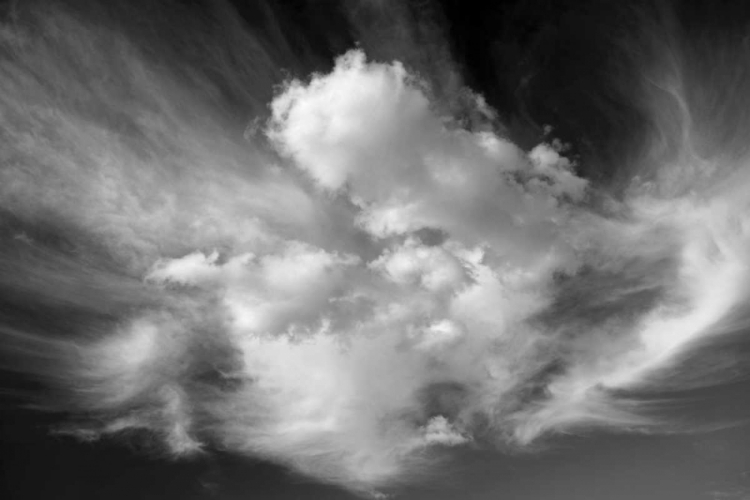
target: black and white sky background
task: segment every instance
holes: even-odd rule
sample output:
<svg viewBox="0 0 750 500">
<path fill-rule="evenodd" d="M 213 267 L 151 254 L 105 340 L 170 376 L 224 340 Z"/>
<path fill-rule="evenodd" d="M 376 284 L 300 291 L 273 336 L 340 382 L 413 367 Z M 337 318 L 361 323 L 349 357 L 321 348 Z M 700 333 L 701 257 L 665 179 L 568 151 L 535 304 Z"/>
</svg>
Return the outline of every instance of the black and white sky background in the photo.
<svg viewBox="0 0 750 500">
<path fill-rule="evenodd" d="M 750 498 L 750 84 L 750 8 L 742 1 L 515 0 L 499 2 L 363 0 L 30 0 L 0 3 L 0 496 L 9 499 L 294 499 L 741 500 Z"/>
</svg>

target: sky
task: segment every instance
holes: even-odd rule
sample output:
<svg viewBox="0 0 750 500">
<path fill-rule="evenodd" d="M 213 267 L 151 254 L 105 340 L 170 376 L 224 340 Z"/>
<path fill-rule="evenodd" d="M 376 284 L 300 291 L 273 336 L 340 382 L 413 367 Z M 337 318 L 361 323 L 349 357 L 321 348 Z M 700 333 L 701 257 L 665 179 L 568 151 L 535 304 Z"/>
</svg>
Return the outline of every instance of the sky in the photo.
<svg viewBox="0 0 750 500">
<path fill-rule="evenodd" d="M 750 498 L 750 343 L 750 171 L 748 167 L 750 14 L 742 1 L 707 2 L 516 0 L 481 6 L 457 1 L 24 0 L 0 3 L 0 490 L 4 498 L 305 499 L 674 499 L 741 500 Z"/>
</svg>

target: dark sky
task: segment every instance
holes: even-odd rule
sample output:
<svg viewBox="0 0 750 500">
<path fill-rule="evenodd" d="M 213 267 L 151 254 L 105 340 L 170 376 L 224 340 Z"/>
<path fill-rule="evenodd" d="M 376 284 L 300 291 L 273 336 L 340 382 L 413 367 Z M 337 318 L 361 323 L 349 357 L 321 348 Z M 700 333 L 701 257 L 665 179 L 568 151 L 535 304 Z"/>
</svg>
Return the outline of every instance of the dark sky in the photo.
<svg viewBox="0 0 750 500">
<path fill-rule="evenodd" d="M 427 45 L 444 36 L 467 85 L 484 95 L 500 116 L 509 136 L 523 147 L 531 147 L 544 136 L 542 125 L 553 124 L 557 136 L 571 143 L 584 177 L 616 189 L 620 178 L 639 154 L 634 148 L 639 138 L 663 127 L 647 116 L 644 103 L 632 100 L 632 90 L 642 84 L 640 62 L 654 42 L 640 37 L 645 20 L 662 14 L 662 9 L 647 2 L 580 0 L 544 0 L 477 2 L 446 0 L 438 3 L 404 2 L 402 6 L 421 28 L 406 36 Z M 745 372 L 738 369 L 734 379 L 713 387 L 651 394 L 660 418 L 672 419 L 674 432 L 647 433 L 598 430 L 554 438 L 536 451 L 463 449 L 427 478 L 392 491 L 398 498 L 419 500 L 468 499 L 549 500 L 737 500 L 750 499 L 750 383 Z M 36 412 L 21 392 L 46 393 L 24 377 L 6 372 L 0 418 L 0 498 L 11 500 L 54 499 L 265 500 L 350 499 L 359 497 L 338 487 L 323 485 L 274 465 L 214 449 L 201 456 L 180 460 L 169 460 L 148 444 L 148 436 L 134 435 L 124 439 L 85 442 L 49 431 L 68 414 Z M 370 39 L 362 39 L 369 12 L 346 11 L 337 1 L 288 0 L 268 3 L 234 0 L 239 24 L 287 44 L 274 46 L 288 66 L 278 69 L 278 78 L 267 86 L 268 99 L 284 74 L 302 75 L 331 69 L 331 59 L 358 42 L 381 58 L 397 57 L 399 44 L 389 45 L 388 15 Z M 747 37 L 750 14 L 741 2 L 677 2 L 670 19 L 697 56 L 716 38 L 723 44 L 739 43 Z M 738 367 L 749 357 L 745 331 L 738 331 L 722 344 L 709 346 L 685 361 L 685 369 L 734 356 Z M 258 110 L 229 82 L 223 91 L 227 105 L 247 106 L 247 116 Z M 413 52 L 403 58 L 424 72 L 436 67 Z M 59 320 L 42 307 L 16 314 Z M 188 9 L 203 9 L 203 1 L 174 2 Z M 13 316 L 14 301 L 4 299 L 5 315 Z M 743 89 L 741 80 L 727 95 L 730 100 Z M 741 127 L 746 117 L 730 116 L 731 125 Z M 729 59 L 728 64 L 747 64 L 747 59 Z M 706 96 L 696 92 L 691 99 L 699 103 Z M 173 47 L 189 58 L 190 48 Z M 420 16 L 429 16 L 430 23 L 419 24 Z M 175 23 L 172 30 L 192 29 Z M 728 80 L 719 78 L 716 85 L 727 85 Z M 699 62 L 690 71 L 701 73 Z M 98 8 L 108 11 L 104 0 Z"/>
</svg>

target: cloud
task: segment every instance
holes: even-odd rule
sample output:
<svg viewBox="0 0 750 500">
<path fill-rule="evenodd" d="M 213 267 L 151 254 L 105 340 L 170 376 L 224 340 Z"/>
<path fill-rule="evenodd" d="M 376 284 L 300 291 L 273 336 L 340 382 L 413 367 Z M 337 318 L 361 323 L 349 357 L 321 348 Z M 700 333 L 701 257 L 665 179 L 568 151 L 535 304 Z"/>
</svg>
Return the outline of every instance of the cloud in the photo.
<svg viewBox="0 0 750 500">
<path fill-rule="evenodd" d="M 696 342 L 718 333 L 746 299 L 750 226 L 745 198 L 748 178 L 738 173 L 697 192 L 665 194 L 638 183 L 619 200 L 580 176 L 561 142 L 542 143 L 526 152 L 488 127 L 468 124 L 448 115 L 428 82 L 397 62 L 375 62 L 358 48 L 340 56 L 331 70 L 282 84 L 270 103 L 270 117 L 246 137 L 203 66 L 186 60 L 197 80 L 178 79 L 183 69 L 158 64 L 122 30 L 108 46 L 102 31 L 53 9 L 34 18 L 38 31 L 5 25 L 5 43 L 14 54 L 1 77 L 3 133 L 12 140 L 0 178 L 4 218 L 3 289 L 68 319 L 69 332 L 56 335 L 50 325 L 34 323 L 22 304 L 1 326 L 12 368 L 39 376 L 62 396 L 44 405 L 76 414 L 65 430 L 88 439 L 138 430 L 156 435 L 175 456 L 219 448 L 273 461 L 315 478 L 365 492 L 422 477 L 457 447 L 496 444 L 506 448 L 532 446 L 547 436 L 596 426 L 659 431 L 662 424 L 634 394 L 662 384 L 663 374 Z M 468 105 L 487 119 L 495 114 L 473 93 Z M 53 46 L 81 65 L 75 72 L 53 55 Z M 55 83 L 51 89 L 34 79 L 36 72 Z"/>
</svg>

